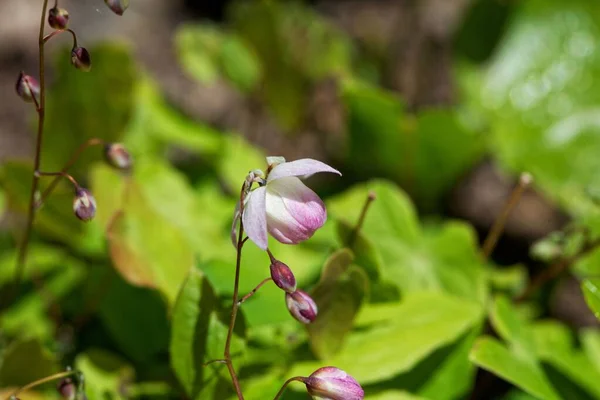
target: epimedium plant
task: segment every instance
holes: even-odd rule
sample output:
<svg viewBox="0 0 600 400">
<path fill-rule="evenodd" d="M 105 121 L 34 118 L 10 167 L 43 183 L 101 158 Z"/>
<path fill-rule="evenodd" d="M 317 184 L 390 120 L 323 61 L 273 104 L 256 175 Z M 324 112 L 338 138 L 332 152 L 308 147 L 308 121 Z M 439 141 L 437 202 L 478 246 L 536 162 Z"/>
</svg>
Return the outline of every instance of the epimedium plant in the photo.
<svg viewBox="0 0 600 400">
<path fill-rule="evenodd" d="M 83 396 L 83 375 L 87 398 L 160 397 L 200 399 L 249 398 L 304 398 L 307 394 L 323 398 L 362 396 L 363 390 L 369 399 L 457 399 L 472 390 L 476 368 L 484 369 L 515 385 L 507 399 L 598 398 L 599 334 L 593 329 L 576 332 L 554 319 L 540 319 L 538 290 L 573 266 L 580 278 L 596 275 L 598 240 L 590 230 L 575 223 L 533 247 L 550 267 L 529 281 L 522 265 L 502 270 L 488 261 L 507 215 L 532 181 L 525 173 L 481 251 L 471 226 L 458 221 L 420 221 L 409 198 L 395 184 L 375 179 L 322 201 L 293 176 L 324 171 L 322 179 L 337 173 L 320 163 L 268 158 L 266 173 L 254 169 L 238 188 L 248 169 L 264 164 L 261 152 L 234 135 L 226 135 L 181 117 L 163 101 L 151 81 L 135 76 L 141 83 L 126 91 L 134 93 L 136 110 L 123 140 L 130 149 L 140 148 L 156 157 L 136 157 L 135 169 L 124 146 L 104 137 L 88 139 L 72 159 L 90 145 L 104 145 L 108 164 L 130 173 L 124 175 L 105 165 L 93 165 L 89 175 L 98 208 L 84 187 L 75 192 L 75 212 L 85 219 L 96 214 L 84 227 L 93 244 L 68 242 L 69 230 L 49 236 L 51 244 L 32 243 L 27 253 L 29 262 L 24 274 L 35 286 L 0 318 L 0 327 L 10 340 L 0 358 L 0 385 L 30 387 L 58 379 L 60 396 Z M 395 152 L 405 131 L 420 137 L 424 155 L 434 155 L 445 168 L 449 151 L 439 152 L 427 141 L 441 137 L 431 132 L 462 132 L 456 115 L 446 110 L 426 111 L 404 124 L 400 99 L 382 89 L 358 81 L 344 82 L 343 95 L 348 111 L 352 159 L 359 165 L 382 163 L 388 167 L 409 164 Z M 256 86 L 257 78 L 270 79 L 278 74 L 261 74 L 262 59 L 254 59 L 251 45 L 243 63 L 231 58 L 242 37 L 257 47 L 262 36 L 252 32 L 243 12 L 237 12 L 238 33 L 219 38 L 217 49 L 225 74 L 242 90 L 265 90 L 271 108 L 280 112 L 275 82 Z M 188 148 L 206 160 L 210 177 L 193 181 L 160 158 L 166 142 Z M 53 185 L 72 182 L 61 173 L 36 198 L 36 219 L 44 225 L 53 199 L 44 194 Z M 93 342 L 70 352 L 60 337 L 73 314 L 75 336 Z M 463 158 L 434 178 L 417 179 L 428 190 L 439 191 L 435 182 L 455 175 L 464 163 Z M 35 104 L 41 94 L 33 77 L 24 75 L 18 93 Z M 596 279 L 582 280 L 590 307 L 600 311 Z M 283 66 L 298 83 L 319 71 L 303 71 L 311 62 Z M 94 48 L 94 73 L 105 59 L 121 52 Z M 51 25 L 66 27 L 68 13 L 50 8 Z M 46 354 L 49 346 L 59 355 L 75 353 L 74 359 L 53 359 Z M 31 171 L 12 170 L 14 179 L 32 179 Z M 68 221 L 60 215 L 49 224 L 56 229 Z M 429 176 L 428 165 L 418 165 L 416 176 Z M 183 43 L 199 33 L 185 27 Z M 258 54 L 266 59 L 271 45 L 263 43 Z M 56 372 L 57 366 L 74 365 L 77 371 Z M 264 25 L 281 22 L 271 14 L 255 13 L 269 18 Z M 295 56 L 299 46 L 276 47 Z M 234 208 L 232 236 L 235 252 L 227 239 Z M 364 131 L 374 132 L 376 140 L 366 144 Z M 51 155 L 62 168 L 64 151 Z M 62 80 L 59 90 L 80 89 Z M 248 64 L 259 66 L 245 74 L 238 69 Z M 261 3 L 272 14 L 281 5 Z M 465 147 L 466 159 L 480 150 Z M 15 395 L 27 400 L 31 394 L 22 390 Z M 541 169 L 528 165 L 538 180 Z M 6 282 L 5 268 L 0 268 L 0 282 Z M 91 304 L 69 304 L 91 297 Z M 81 49 L 73 62 L 87 58 Z M 291 125 L 298 117 L 282 115 Z M 182 44 L 182 52 L 199 50 Z M 7 185 L 5 190 L 13 197 L 15 188 Z M 132 80 L 125 67 L 118 72 Z M 31 337 L 16 340 L 25 330 Z M 73 126 L 84 127 L 74 115 Z M 101 98 L 101 86 L 91 86 Z M 14 260 L 0 258 L 3 267 Z M 294 85 L 302 94 L 305 85 Z M 83 181 L 71 172 L 74 182 Z M 91 74 L 68 74 L 77 78 Z M 54 242 L 67 243 L 66 250 Z M 295 198 L 293 208 L 285 204 Z"/>
</svg>

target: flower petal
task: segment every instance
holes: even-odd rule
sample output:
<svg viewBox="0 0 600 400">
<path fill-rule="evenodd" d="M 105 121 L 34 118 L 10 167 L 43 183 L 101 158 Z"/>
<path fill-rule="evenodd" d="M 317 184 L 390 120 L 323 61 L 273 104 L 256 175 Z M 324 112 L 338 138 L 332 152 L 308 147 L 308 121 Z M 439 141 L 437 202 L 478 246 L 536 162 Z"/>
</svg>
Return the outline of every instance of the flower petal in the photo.
<svg viewBox="0 0 600 400">
<path fill-rule="evenodd" d="M 286 244 L 296 244 L 308 239 L 325 223 L 327 216 L 325 206 L 320 197 L 295 177 L 285 177 L 267 184 L 266 206 L 267 216 L 267 228 L 270 234 L 277 240 Z"/>
<path fill-rule="evenodd" d="M 267 180 L 269 182 L 286 177 L 307 177 L 316 173 L 323 172 L 329 172 L 341 175 L 341 173 L 335 169 L 324 163 L 313 159 L 302 159 L 294 161 L 282 163 L 275 166 L 268 175 Z"/>
<path fill-rule="evenodd" d="M 257 246 L 263 250 L 266 250 L 268 246 L 266 210 L 266 187 L 259 187 L 248 194 L 248 197 L 243 212 L 242 219 L 244 228 L 248 236 Z"/>
</svg>

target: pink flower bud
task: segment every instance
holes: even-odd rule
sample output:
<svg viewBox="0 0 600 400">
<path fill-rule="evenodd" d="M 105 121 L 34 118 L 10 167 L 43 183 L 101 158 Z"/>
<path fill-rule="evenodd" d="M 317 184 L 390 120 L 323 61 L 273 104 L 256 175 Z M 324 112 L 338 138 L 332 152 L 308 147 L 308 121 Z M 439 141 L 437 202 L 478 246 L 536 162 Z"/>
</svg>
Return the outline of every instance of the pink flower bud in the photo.
<svg viewBox="0 0 600 400">
<path fill-rule="evenodd" d="M 35 97 L 36 102 L 39 98 L 40 92 L 40 86 L 37 80 L 31 76 L 25 74 L 21 72 L 17 81 L 16 86 L 16 92 L 24 101 L 29 102 L 33 102 Z"/>
<path fill-rule="evenodd" d="M 105 0 L 106 5 L 116 14 L 121 16 L 129 6 L 129 0 Z"/>
<path fill-rule="evenodd" d="M 110 143 L 105 146 L 104 150 L 104 154 L 106 159 L 109 164 L 115 168 L 123 170 L 129 170 L 133 164 L 133 160 L 130 154 L 122 144 L 118 143 Z"/>
<path fill-rule="evenodd" d="M 75 400 L 77 392 L 75 385 L 71 378 L 66 378 L 58 383 L 57 389 L 63 399 L 70 400 Z"/>
<path fill-rule="evenodd" d="M 330 367 L 323 367 L 312 373 L 309 377 L 304 380 L 308 393 L 316 399 L 339 400 L 360 400 L 364 399 L 364 392 L 362 388 L 354 378 L 338 368 L 329 366 Z"/>
<path fill-rule="evenodd" d="M 318 310 L 317 306 L 311 297 L 305 292 L 301 290 L 297 290 L 292 293 L 286 293 L 286 306 L 293 317 L 298 321 L 305 324 L 309 324 L 315 320 L 317 316 Z"/>
<path fill-rule="evenodd" d="M 79 187 L 76 191 L 76 195 L 73 204 L 73 209 L 76 217 L 83 221 L 87 222 L 94 218 L 96 211 L 96 202 L 90 191 Z"/>
<path fill-rule="evenodd" d="M 76 68 L 85 72 L 90 71 L 91 67 L 91 58 L 89 53 L 86 48 L 80 47 L 76 47 L 72 49 L 71 56 L 71 62 Z"/>
<path fill-rule="evenodd" d="M 286 264 L 282 262 L 277 260 L 273 260 L 270 266 L 271 277 L 276 285 L 280 288 L 288 293 L 292 293 L 296 291 L 296 280 L 294 275 L 290 268 Z"/>
<path fill-rule="evenodd" d="M 68 25 L 69 18 L 69 14 L 67 10 L 62 8 L 54 7 L 49 10 L 48 17 L 48 23 L 53 29 L 62 30 L 66 29 Z"/>
</svg>

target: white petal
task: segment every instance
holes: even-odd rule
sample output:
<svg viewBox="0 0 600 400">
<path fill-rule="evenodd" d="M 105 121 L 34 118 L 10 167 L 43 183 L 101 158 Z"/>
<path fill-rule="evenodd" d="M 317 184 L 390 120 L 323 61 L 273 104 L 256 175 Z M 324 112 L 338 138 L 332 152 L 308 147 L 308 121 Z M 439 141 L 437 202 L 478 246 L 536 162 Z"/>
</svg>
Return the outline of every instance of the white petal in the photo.
<svg viewBox="0 0 600 400">
<path fill-rule="evenodd" d="M 267 229 L 274 238 L 283 243 L 290 244 L 297 244 L 310 238 L 324 223 L 327 217 L 325 206 L 319 197 L 296 177 L 287 177 L 278 179 L 267 184 L 266 208 L 267 214 Z"/>
<path fill-rule="evenodd" d="M 268 175 L 267 180 L 269 182 L 285 177 L 307 177 L 319 172 L 326 172 L 335 173 L 341 176 L 341 173 L 335 169 L 324 163 L 313 159 L 302 159 L 294 161 L 282 163 L 275 166 Z"/>
<path fill-rule="evenodd" d="M 248 197 L 243 212 L 242 219 L 244 228 L 249 238 L 261 249 L 266 250 L 268 246 L 267 230 L 266 207 L 265 199 L 266 195 L 266 187 L 259 187 L 248 194 Z"/>
</svg>

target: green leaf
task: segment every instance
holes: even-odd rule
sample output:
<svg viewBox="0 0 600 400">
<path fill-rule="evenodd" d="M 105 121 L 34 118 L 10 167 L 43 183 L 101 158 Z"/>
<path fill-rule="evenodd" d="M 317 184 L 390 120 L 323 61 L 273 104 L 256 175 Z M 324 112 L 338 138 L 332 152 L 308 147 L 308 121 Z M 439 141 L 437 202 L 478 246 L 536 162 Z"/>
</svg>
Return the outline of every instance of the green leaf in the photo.
<svg viewBox="0 0 600 400">
<path fill-rule="evenodd" d="M 52 374 L 58 372 L 58 366 L 55 357 L 36 339 L 31 338 L 27 339 L 23 338 L 12 343 L 6 349 L 3 355 L 3 361 L 0 365 L 0 387 L 15 386 L 22 386 L 28 383 Z"/>
<path fill-rule="evenodd" d="M 184 68 L 186 72 L 199 81 L 206 84 L 211 83 L 217 79 L 219 75 L 219 68 L 217 60 L 223 38 L 223 34 L 217 26 L 206 24 L 201 25 L 184 25 L 178 29 L 175 41 L 180 62 Z"/>
<path fill-rule="evenodd" d="M 532 327 L 536 343 L 536 351 L 541 360 L 551 368 L 546 367 L 548 376 L 553 377 L 559 374 L 565 377 L 561 379 L 552 379 L 553 386 L 561 393 L 563 398 L 567 397 L 565 391 L 566 387 L 570 386 L 569 390 L 574 390 L 574 393 L 578 393 L 578 398 L 600 398 L 600 373 L 588 357 L 579 349 L 574 349 L 574 339 L 568 327 L 556 321 L 542 321 L 537 323 Z"/>
<path fill-rule="evenodd" d="M 443 109 L 423 110 L 414 117 L 404 114 L 404 105 L 395 95 L 378 88 L 352 82 L 344 86 L 343 99 L 348 111 L 349 149 L 348 160 L 350 165 L 361 166 L 354 174 L 364 177 L 377 175 L 399 180 L 406 189 L 416 197 L 420 206 L 430 209 L 436 206 L 441 196 L 454 186 L 456 182 L 477 160 L 484 150 L 482 137 L 472 132 L 466 128 L 455 111 Z"/>
<path fill-rule="evenodd" d="M 66 51 L 60 52 L 51 89 L 48 93 L 46 114 L 45 135 L 47 139 L 43 141 L 41 171 L 56 171 L 61 169 L 80 145 L 90 138 L 100 138 L 107 142 L 120 141 L 132 116 L 138 71 L 128 48 L 111 44 L 101 44 L 89 49 L 93 59 L 93 69 L 86 73 L 75 71 L 69 60 L 71 55 Z M 85 156 L 80 158 L 71 173 L 85 170 L 91 163 L 102 159 L 102 152 L 97 148 L 86 151 Z"/>
<path fill-rule="evenodd" d="M 368 287 L 368 278 L 362 269 L 353 265 L 353 256 L 351 251 L 347 249 L 341 249 L 331 255 L 325 264 L 320 280 L 311 292 L 311 296 L 317 305 L 319 312 L 316 320 L 307 326 L 310 337 L 310 342 L 313 352 L 321 359 L 329 359 L 337 353 L 343 346 L 345 337 L 352 328 L 354 319 L 360 308 Z"/>
<path fill-rule="evenodd" d="M 128 365 L 121 358 L 102 349 L 96 348 L 92 348 L 83 353 L 78 354 L 75 360 L 75 367 L 85 375 L 85 390 L 87 397 L 91 400 L 100 400 L 108 398 L 119 398 L 122 392 L 123 386 L 131 382 L 134 378 L 134 371 L 132 367 Z"/>
<path fill-rule="evenodd" d="M 109 272 L 112 276 L 111 283 L 104 296 L 99 308 L 99 317 L 108 332 L 124 354 L 133 360 L 144 363 L 156 359 L 167 346 L 169 334 L 168 309 L 164 301 L 157 292 L 144 288 L 135 287 L 118 278 L 113 272 Z M 139 332 L 144 332 L 143 336 Z"/>
<path fill-rule="evenodd" d="M 584 279 L 581 285 L 582 289 L 586 302 L 596 317 L 600 319 L 600 292 L 599 288 L 600 284 L 600 280 L 596 279 Z"/>
<path fill-rule="evenodd" d="M 54 321 L 48 316 L 48 298 L 58 301 L 69 294 L 82 283 L 86 276 L 83 267 L 80 262 L 72 258 L 64 258 L 56 267 L 57 272 L 45 278 L 44 287 L 44 295 L 34 291 L 24 296 L 16 303 L 0 315 L 0 325 L 5 334 L 17 337 L 35 337 L 41 340 L 50 340 L 55 334 L 56 327 Z"/>
<path fill-rule="evenodd" d="M 131 122 L 128 127 L 124 141 L 136 159 L 138 154 L 148 155 L 152 154 L 161 155 L 164 150 L 165 145 L 174 145 L 189 151 L 200 154 L 211 162 L 222 146 L 222 134 L 208 125 L 191 119 L 185 116 L 166 102 L 156 84 L 148 78 L 143 78 L 136 88 L 136 106 Z"/>
<path fill-rule="evenodd" d="M 212 392 L 219 389 L 224 372 L 219 363 L 214 363 L 205 367 L 201 364 L 209 361 L 222 358 L 227 331 L 227 325 L 221 322 L 218 310 L 217 298 L 209 282 L 198 269 L 192 268 L 179 294 L 173 309 L 173 317 L 170 348 L 171 364 L 177 377 L 185 389 L 187 394 L 193 398 L 205 398 Z M 231 351 L 235 361 L 239 357 L 244 345 L 238 328 L 233 338 Z M 241 326 L 239 317 L 237 327 Z"/>
<path fill-rule="evenodd" d="M 373 243 L 360 232 L 356 232 L 355 227 L 344 221 L 339 221 L 336 225 L 338 237 L 342 246 L 350 248 L 355 256 L 355 264 L 356 264 L 364 268 L 370 279 L 377 281 L 380 277 L 381 264 L 383 263 L 379 254 L 375 249 Z M 376 297 L 379 294 L 375 293 Z"/>
<path fill-rule="evenodd" d="M 134 181 L 129 181 L 122 209 L 113 218 L 107 232 L 110 254 L 115 267 L 125 280 L 134 285 L 159 289 L 166 297 L 169 303 L 173 303 L 188 270 L 193 263 L 193 254 L 182 233 L 172 221 L 157 213 L 145 194 L 142 186 Z"/>
<path fill-rule="evenodd" d="M 368 384 L 391 378 L 412 368 L 420 361 L 436 350 L 453 342 L 476 325 L 481 320 L 481 308 L 478 304 L 440 293 L 424 292 L 408 294 L 398 305 L 386 304 L 381 306 L 367 305 L 361 311 L 361 315 L 376 313 L 382 318 L 377 323 L 373 322 L 368 329 L 362 329 L 349 335 L 342 351 L 327 362 L 346 371 L 363 384 Z M 318 363 L 297 364 L 290 373 L 295 376 L 309 373 L 318 367 Z M 383 313 L 376 312 L 379 307 L 386 309 Z"/>
<path fill-rule="evenodd" d="M 600 185 L 597 172 L 600 166 L 597 155 L 600 148 L 598 116 L 600 57 L 595 48 L 600 38 L 600 22 L 592 17 L 600 12 L 599 3 L 580 0 L 566 2 L 558 0 L 535 0 L 521 3 L 511 22 L 472 99 L 474 103 L 482 105 L 489 119 L 492 132 L 492 151 L 504 166 L 515 172 L 528 171 L 533 175 L 537 186 L 571 212 L 581 217 L 589 214 L 595 207 L 588 193 L 596 191 Z"/>
<path fill-rule="evenodd" d="M 372 243 L 377 254 L 371 259 L 381 259 L 381 278 L 397 285 L 402 292 L 429 290 L 440 290 L 462 297 L 482 302 L 486 295 L 485 276 L 479 254 L 476 234 L 468 225 L 457 222 L 451 222 L 436 228 L 423 231 L 419 225 L 415 210 L 406 195 L 391 183 L 384 181 L 372 181 L 363 185 L 359 185 L 328 201 L 328 210 L 331 215 L 347 224 L 354 224 L 358 219 L 361 208 L 369 192 L 374 192 L 377 198 L 371 206 L 365 218 L 361 234 Z"/>
<path fill-rule="evenodd" d="M 597 372 L 600 372 L 600 334 L 597 330 L 591 329 L 586 329 L 581 332 L 580 339 L 582 343 L 583 348 L 587 356 L 590 360 L 594 366 Z"/>
<path fill-rule="evenodd" d="M 471 352 L 470 357 L 471 361 L 484 369 L 489 371 L 540 399 L 561 399 L 555 391 L 547 379 L 539 365 L 521 357 L 513 351 L 510 350 L 497 340 L 491 337 L 483 336 L 477 340 Z"/>
<path fill-rule="evenodd" d="M 219 60 L 224 74 L 241 92 L 250 92 L 254 90 L 260 82 L 262 75 L 262 65 L 254 52 L 242 38 L 232 34 L 224 38 L 220 48 L 220 56 Z"/>
</svg>

